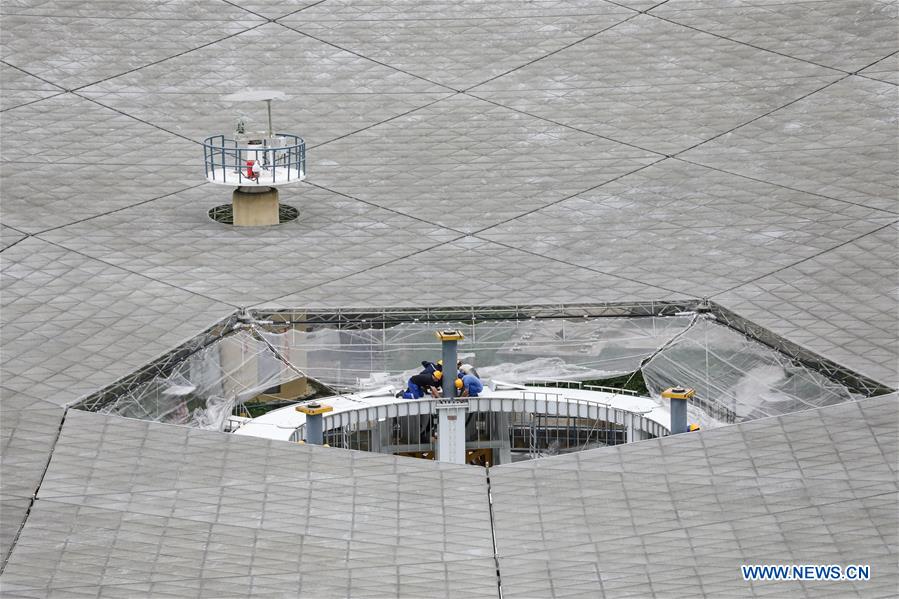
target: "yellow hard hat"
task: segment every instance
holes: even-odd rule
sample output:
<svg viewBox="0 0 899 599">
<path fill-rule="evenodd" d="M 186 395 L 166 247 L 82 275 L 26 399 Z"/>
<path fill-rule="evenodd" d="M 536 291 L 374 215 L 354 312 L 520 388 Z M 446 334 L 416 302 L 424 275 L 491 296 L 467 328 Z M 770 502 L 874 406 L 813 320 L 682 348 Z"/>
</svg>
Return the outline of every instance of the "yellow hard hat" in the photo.
<svg viewBox="0 0 899 599">
<path fill-rule="evenodd" d="M 462 389 L 463 385 L 463 383 L 462 379 L 457 378 L 455 381 L 455 385 L 456 389 Z"/>
<path fill-rule="evenodd" d="M 440 380 L 441 379 L 443 375 L 442 371 L 438 371 L 440 370 L 433 372 L 433 376 L 438 380 Z"/>
<path fill-rule="evenodd" d="M 435 363 L 438 365 L 443 365 L 443 361 L 444 360 L 440 359 Z"/>
</svg>

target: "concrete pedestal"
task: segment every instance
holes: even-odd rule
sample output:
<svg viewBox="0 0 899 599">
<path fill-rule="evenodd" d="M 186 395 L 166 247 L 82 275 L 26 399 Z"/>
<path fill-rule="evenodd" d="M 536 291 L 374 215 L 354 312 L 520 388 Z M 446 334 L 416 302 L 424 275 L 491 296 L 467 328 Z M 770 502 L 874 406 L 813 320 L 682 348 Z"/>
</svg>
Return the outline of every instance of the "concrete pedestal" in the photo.
<svg viewBox="0 0 899 599">
<path fill-rule="evenodd" d="M 241 187 L 234 191 L 232 196 L 233 226 L 262 226 L 279 224 L 279 197 L 277 189 L 265 187 L 256 188 L 250 187 Z"/>
</svg>

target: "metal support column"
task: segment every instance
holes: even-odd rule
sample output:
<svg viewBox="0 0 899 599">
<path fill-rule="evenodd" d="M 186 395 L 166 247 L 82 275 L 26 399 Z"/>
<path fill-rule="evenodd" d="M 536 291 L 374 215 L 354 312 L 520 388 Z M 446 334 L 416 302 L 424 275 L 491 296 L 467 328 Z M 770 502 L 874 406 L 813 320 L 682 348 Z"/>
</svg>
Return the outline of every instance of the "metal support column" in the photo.
<svg viewBox="0 0 899 599">
<path fill-rule="evenodd" d="M 445 398 L 454 398 L 456 395 L 455 383 L 457 371 L 456 367 L 457 361 L 457 345 L 458 341 L 463 340 L 464 336 L 462 332 L 458 330 L 444 330 L 436 332 L 437 337 L 441 340 L 442 344 L 443 375 L 442 380 L 442 396 Z"/>
<path fill-rule="evenodd" d="M 681 387 L 674 387 L 663 390 L 662 397 L 670 400 L 670 415 L 671 419 L 670 428 L 670 435 L 678 434 L 688 432 L 687 415 L 687 401 L 695 395 L 695 390 Z"/>
<path fill-rule="evenodd" d="M 498 433 L 501 444 L 499 448 L 494 454 L 496 461 L 496 465 L 512 463 L 511 450 L 511 416 L 507 413 L 501 412 L 497 415 L 498 427 Z"/>
<path fill-rule="evenodd" d="M 270 141 L 274 136 L 273 126 L 272 122 L 272 118 L 271 99 L 266 99 L 267 108 L 268 128 L 268 137 Z"/>
<path fill-rule="evenodd" d="M 370 431 L 370 451 L 377 453 L 387 453 L 387 448 L 389 445 L 390 437 L 389 425 L 386 418 L 382 420 L 378 420 Z"/>
<path fill-rule="evenodd" d="M 626 443 L 631 443 L 637 440 L 635 437 L 635 426 L 634 421 L 636 417 L 633 413 L 628 413 L 627 416 L 626 441 Z"/>
<path fill-rule="evenodd" d="M 307 444 L 323 445 L 323 414 L 333 411 L 332 407 L 313 402 L 295 407 L 296 411 L 306 415 L 305 432 L 305 440 Z"/>
</svg>

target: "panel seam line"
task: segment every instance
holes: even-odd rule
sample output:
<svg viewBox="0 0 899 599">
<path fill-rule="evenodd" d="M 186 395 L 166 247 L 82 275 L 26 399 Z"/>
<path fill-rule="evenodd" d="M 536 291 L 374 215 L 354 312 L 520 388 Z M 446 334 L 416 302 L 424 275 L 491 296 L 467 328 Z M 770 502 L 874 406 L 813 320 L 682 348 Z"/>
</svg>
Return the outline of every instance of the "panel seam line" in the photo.
<svg viewBox="0 0 899 599">
<path fill-rule="evenodd" d="M 60 438 L 62 429 L 69 409 L 68 407 L 62 407 L 63 412 L 45 464 L 40 478 L 31 498 L 23 519 L 17 530 L 16 534 L 0 566 L 0 576 L 4 572 L 9 561 L 26 524 L 37 498 L 41 486 L 50 466 L 56 446 Z"/>
<path fill-rule="evenodd" d="M 486 473 L 486 487 L 488 503 L 488 507 L 490 522 L 491 537 L 493 552 L 493 556 L 495 567 L 498 597 L 499 599 L 503 599 L 503 592 L 500 566 L 496 536 L 496 530 L 494 514 L 492 491 L 490 475 L 490 469 L 489 465 L 485 467 Z"/>
</svg>

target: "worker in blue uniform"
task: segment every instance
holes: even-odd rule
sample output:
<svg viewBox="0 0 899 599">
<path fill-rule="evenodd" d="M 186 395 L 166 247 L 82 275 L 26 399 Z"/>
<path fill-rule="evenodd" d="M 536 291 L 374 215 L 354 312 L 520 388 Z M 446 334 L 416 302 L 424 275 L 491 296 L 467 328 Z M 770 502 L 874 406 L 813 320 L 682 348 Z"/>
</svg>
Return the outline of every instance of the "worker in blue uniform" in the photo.
<svg viewBox="0 0 899 599">
<path fill-rule="evenodd" d="M 483 384 L 479 378 L 472 374 L 466 374 L 461 377 L 462 383 L 462 397 L 478 397 L 483 390 Z"/>
<path fill-rule="evenodd" d="M 436 363 L 425 360 L 421 362 L 422 368 L 423 366 L 422 374 L 430 374 L 434 372 L 441 371 L 442 373 L 443 365 L 442 360 L 438 360 Z"/>
<path fill-rule="evenodd" d="M 442 378 L 442 371 L 436 371 L 428 374 L 423 372 L 413 376 L 407 381 L 407 389 L 403 394 L 403 398 L 410 399 L 419 399 L 423 397 L 425 393 L 429 393 L 432 397 L 436 398 L 440 397 L 438 387 Z"/>
</svg>

